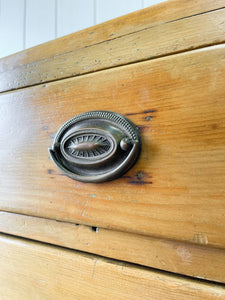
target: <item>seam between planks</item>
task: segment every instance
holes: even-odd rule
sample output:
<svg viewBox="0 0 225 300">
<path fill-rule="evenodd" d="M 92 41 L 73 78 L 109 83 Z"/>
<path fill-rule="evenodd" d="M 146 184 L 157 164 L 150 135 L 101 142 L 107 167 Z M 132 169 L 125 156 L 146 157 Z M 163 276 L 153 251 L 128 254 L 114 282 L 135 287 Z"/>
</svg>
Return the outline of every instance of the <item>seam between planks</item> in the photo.
<svg viewBox="0 0 225 300">
<path fill-rule="evenodd" d="M 28 214 L 21 212 L 13 212 L 9 210 L 0 209 L 0 217 L 2 212 L 5 213 L 9 213 L 11 214 L 24 216 L 36 218 L 43 220 L 53 221 L 62 223 L 64 224 L 84 226 L 91 229 L 95 227 L 95 230 L 105 230 L 123 233 L 125 234 L 136 235 L 143 237 L 156 239 L 161 240 L 178 242 L 189 245 L 198 246 L 202 247 L 206 246 L 205 244 L 201 244 L 193 241 L 187 240 L 183 240 L 171 238 L 169 238 L 165 236 L 161 236 L 149 235 L 138 233 L 110 228 L 98 226 L 90 225 L 83 223 L 61 220 L 53 218 L 45 217 L 29 214 Z M 217 245 L 211 244 L 207 244 L 207 248 L 215 249 L 220 250 L 225 250 L 224 246 L 220 247 Z M 9 234 L 5 232 L 4 232 L 0 230 L 0 233 Z"/>
</svg>

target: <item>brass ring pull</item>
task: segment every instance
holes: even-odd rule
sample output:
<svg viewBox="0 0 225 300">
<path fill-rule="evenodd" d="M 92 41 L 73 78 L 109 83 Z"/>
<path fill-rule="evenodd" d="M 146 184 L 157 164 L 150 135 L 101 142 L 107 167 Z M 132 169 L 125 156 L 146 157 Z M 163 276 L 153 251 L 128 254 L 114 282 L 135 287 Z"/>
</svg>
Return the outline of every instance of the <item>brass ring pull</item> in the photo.
<svg viewBox="0 0 225 300">
<path fill-rule="evenodd" d="M 66 122 L 59 130 L 54 140 L 53 145 L 49 152 L 52 159 L 55 164 L 61 172 L 73 179 L 84 182 L 105 182 L 119 177 L 129 170 L 137 160 L 139 156 L 141 148 L 141 139 L 136 127 L 130 120 L 119 114 L 107 111 L 91 111 L 79 115 Z"/>
</svg>

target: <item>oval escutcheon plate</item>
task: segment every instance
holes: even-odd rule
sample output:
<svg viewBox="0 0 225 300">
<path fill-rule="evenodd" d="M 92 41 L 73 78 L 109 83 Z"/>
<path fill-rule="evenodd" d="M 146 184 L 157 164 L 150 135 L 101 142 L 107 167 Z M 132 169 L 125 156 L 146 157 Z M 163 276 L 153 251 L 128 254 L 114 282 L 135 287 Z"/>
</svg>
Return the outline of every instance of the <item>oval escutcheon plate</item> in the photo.
<svg viewBox="0 0 225 300">
<path fill-rule="evenodd" d="M 52 146 L 49 152 L 52 159 L 61 172 L 73 179 L 84 182 L 102 182 L 112 180 L 119 177 L 129 170 L 135 163 L 139 156 L 141 148 L 141 139 L 136 127 L 130 120 L 119 114 L 108 111 L 91 111 L 76 116 L 64 124 L 57 133 Z"/>
</svg>

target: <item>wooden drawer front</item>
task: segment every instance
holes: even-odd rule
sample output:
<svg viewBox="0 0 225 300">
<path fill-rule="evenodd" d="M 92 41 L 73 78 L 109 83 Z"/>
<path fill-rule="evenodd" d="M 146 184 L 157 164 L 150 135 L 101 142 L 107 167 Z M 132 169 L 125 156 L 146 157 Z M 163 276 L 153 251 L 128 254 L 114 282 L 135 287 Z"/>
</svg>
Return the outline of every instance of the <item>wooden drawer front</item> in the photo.
<svg viewBox="0 0 225 300">
<path fill-rule="evenodd" d="M 33 242 L 9 237 L 2 235 L 0 238 L 0 248 L 1 252 L 0 263 L 0 279 L 1 283 L 0 288 L 1 299 L 107 299 L 211 299 L 224 299 L 225 295 L 225 291 L 222 286 L 170 275 L 162 272 L 150 270 L 133 265 L 105 259 L 96 256 L 88 255 L 74 251 Z"/>
<path fill-rule="evenodd" d="M 111 258 L 172 272 L 214 281 L 224 283 L 225 285 L 225 250 L 200 245 L 156 238 L 136 234 L 81 225 L 63 222 L 48 219 L 4 212 L 0 212 L 0 228 L 2 232 L 9 234 L 65 247 L 72 249 L 83 251 Z"/>
<path fill-rule="evenodd" d="M 169 57 L 122 67 L 62 81 L 7 93 L 0 96 L 1 105 L 0 109 L 2 130 L 1 145 L 1 168 L 0 172 L 1 186 L 0 206 L 3 210 L 73 222 L 149 235 L 224 247 L 225 223 L 225 184 L 225 127 L 224 118 L 225 112 L 224 89 L 225 72 L 224 63 L 224 46 L 215 46 Z M 67 120 L 81 112 L 98 109 L 111 110 L 127 116 L 139 126 L 143 142 L 143 150 L 137 164 L 123 177 L 111 182 L 100 184 L 85 184 L 74 181 L 62 175 L 48 158 L 48 148 L 57 129 Z"/>
</svg>

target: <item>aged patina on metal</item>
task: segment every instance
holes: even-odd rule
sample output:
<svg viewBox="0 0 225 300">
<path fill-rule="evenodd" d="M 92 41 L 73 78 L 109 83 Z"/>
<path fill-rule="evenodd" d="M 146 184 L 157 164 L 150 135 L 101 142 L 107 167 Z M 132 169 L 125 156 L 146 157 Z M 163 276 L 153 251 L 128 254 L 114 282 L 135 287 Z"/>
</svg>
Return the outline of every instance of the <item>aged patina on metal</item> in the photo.
<svg viewBox="0 0 225 300">
<path fill-rule="evenodd" d="M 112 180 L 119 177 L 129 170 L 135 163 L 139 156 L 141 148 L 141 138 L 135 125 L 129 120 L 120 114 L 108 111 L 90 111 L 76 116 L 64 124 L 58 131 L 54 140 L 53 145 L 49 152 L 52 159 L 55 164 L 61 172 L 73 179 L 84 182 L 92 182 L 97 183 Z"/>
</svg>

